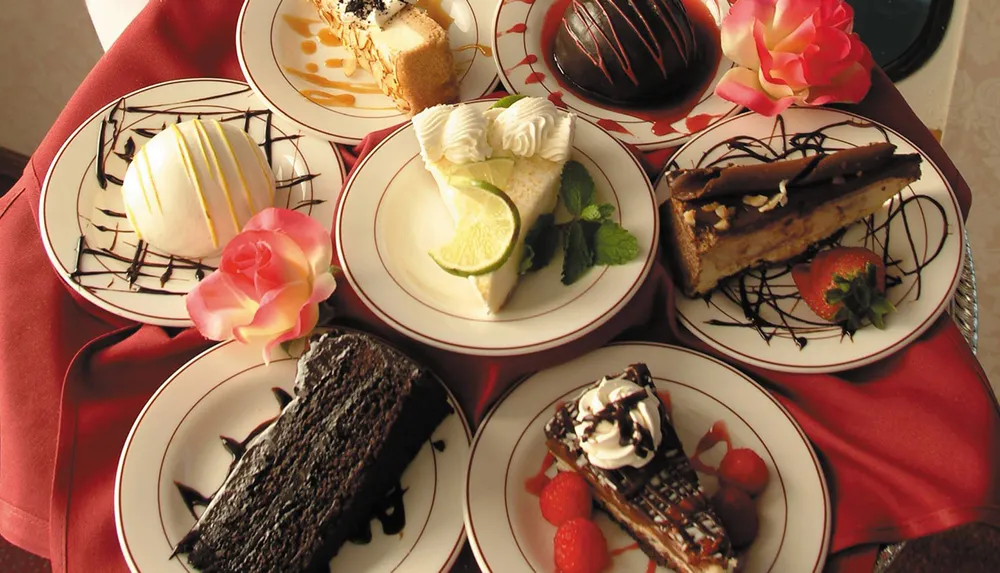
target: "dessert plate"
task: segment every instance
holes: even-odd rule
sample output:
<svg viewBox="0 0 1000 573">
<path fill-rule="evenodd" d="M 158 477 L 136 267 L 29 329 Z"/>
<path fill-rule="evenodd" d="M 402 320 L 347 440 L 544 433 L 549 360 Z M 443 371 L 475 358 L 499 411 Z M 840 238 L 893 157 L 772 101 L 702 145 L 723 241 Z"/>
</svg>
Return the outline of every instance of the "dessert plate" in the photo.
<svg viewBox="0 0 1000 573">
<path fill-rule="evenodd" d="M 218 345 L 199 355 L 172 375 L 148 401 L 130 431 L 119 462 L 115 487 L 115 515 L 119 542 L 130 569 L 137 573 L 194 571 L 181 556 L 170 559 L 174 547 L 196 522 L 175 484 L 180 483 L 208 496 L 225 480 L 231 459 L 218 437 L 225 436 L 240 441 L 257 426 L 281 412 L 271 388 L 293 391 L 297 360 L 276 349 L 268 366 L 264 365 L 259 349 L 233 342 Z M 373 541 L 366 545 L 346 544 L 331 564 L 334 571 L 401 572 L 447 571 L 457 558 L 465 539 L 460 498 L 452 493 L 460 489 L 471 433 L 455 397 L 448 395 L 456 414 L 447 416 L 432 436 L 437 448 L 428 442 L 402 476 L 406 524 L 401 534 L 384 535 L 376 522 L 372 523 Z"/>
<path fill-rule="evenodd" d="M 239 62 L 250 85 L 275 113 L 315 134 L 340 143 L 356 144 L 371 132 L 400 124 L 408 119 L 376 85 L 369 72 L 358 68 L 349 78 L 341 66 L 351 53 L 327 32 L 310 0 L 246 0 L 239 16 L 236 39 Z M 492 48 L 489 41 L 494 4 L 492 0 L 416 0 L 415 4 L 425 9 L 448 32 L 460 84 L 460 100 L 477 99 L 492 92 L 497 84 L 497 74 L 492 59 Z"/>
<path fill-rule="evenodd" d="M 337 149 L 328 142 L 306 135 L 268 111 L 245 83 L 223 79 L 189 79 L 156 84 L 131 93 L 97 111 L 72 134 L 56 155 L 42 186 L 39 217 L 44 247 L 59 276 L 81 295 L 104 310 L 131 320 L 164 326 L 183 327 L 191 325 L 183 298 L 202 276 L 215 268 L 219 257 L 192 260 L 173 258 L 150 249 L 140 254 L 129 222 L 124 217 L 120 187 L 127 168 L 127 158 L 165 125 L 199 116 L 237 123 L 251 134 L 269 156 L 279 188 L 274 205 L 300 210 L 332 229 L 334 206 L 345 176 L 344 164 Z"/>
<path fill-rule="evenodd" d="M 706 343 L 735 359 L 768 369 L 791 372 L 836 372 L 869 364 L 894 353 L 924 333 L 946 309 L 958 285 L 964 260 L 963 222 L 955 195 L 936 165 L 913 144 L 889 128 L 848 112 L 829 109 L 792 108 L 775 119 L 749 113 L 726 121 L 697 136 L 677 152 L 667 167 L 687 168 L 719 164 L 754 162 L 792 149 L 790 158 L 803 156 L 796 148 L 834 150 L 887 141 L 897 145 L 897 154 L 920 153 L 923 158 L 921 178 L 900 193 L 871 218 L 851 225 L 838 243 L 847 246 L 867 246 L 880 256 L 888 250 L 889 299 L 898 310 L 887 316 L 885 331 L 867 325 L 848 338 L 838 326 L 821 321 L 801 300 L 786 265 L 745 273 L 746 302 L 741 304 L 739 276 L 719 286 L 708 299 L 692 299 L 680 294 L 675 298 L 678 315 L 685 326 Z M 760 330 L 748 318 L 743 306 L 759 307 Z M 657 183 L 657 197 L 664 201 L 670 192 L 663 176 Z M 727 145 L 736 140 L 739 150 Z"/>
<path fill-rule="evenodd" d="M 348 280 L 363 302 L 380 318 L 404 334 L 432 346 L 466 354 L 485 355 L 520 355 L 555 347 L 578 338 L 602 325 L 627 303 L 638 290 L 654 262 L 660 224 L 651 185 L 637 159 L 622 144 L 594 124 L 578 120 L 572 159 L 581 162 L 594 178 L 599 201 L 615 204 L 618 222 L 638 239 L 639 257 L 624 266 L 595 267 L 570 287 L 561 284 L 562 253 L 558 253 L 547 267 L 522 277 L 516 290 L 500 312 L 489 316 L 469 280 L 445 273 L 427 254 L 431 249 L 446 242 L 454 232 L 452 220 L 439 196 L 437 184 L 424 166 L 411 123 L 389 134 L 355 169 L 347 184 L 338 210 L 335 234 L 339 259 Z M 489 107 L 494 99 L 468 104 Z"/>
<path fill-rule="evenodd" d="M 721 53 L 718 27 L 733 3 L 729 0 L 684 0 L 687 10 L 702 31 L 699 36 L 710 47 L 708 62 L 693 72 L 703 76 L 683 98 L 661 108 L 629 109 L 597 101 L 572 88 L 552 60 L 554 34 L 552 26 L 560 24 L 562 11 L 570 4 L 567 0 L 504 0 L 497 3 L 493 26 L 493 53 L 503 86 L 510 92 L 549 98 L 606 129 L 618 138 L 643 150 L 661 149 L 680 145 L 692 135 L 738 113 L 741 107 L 714 95 L 714 89 L 723 76 L 734 64 Z"/>
<path fill-rule="evenodd" d="M 690 455 L 701 438 L 720 420 L 728 430 L 733 446 L 753 449 L 768 466 L 771 481 L 755 501 L 759 520 L 759 535 L 741 558 L 744 573 L 775 571 L 821 572 L 826 557 L 831 529 L 831 507 L 826 483 L 818 460 L 801 428 L 767 391 L 731 366 L 684 348 L 651 343 L 626 343 L 605 347 L 557 367 L 532 375 L 512 388 L 484 418 L 473 441 L 465 487 L 465 523 L 474 554 L 483 572 L 552 571 L 554 527 L 541 516 L 538 498 L 526 490 L 525 481 L 539 474 L 546 458 L 544 427 L 559 403 L 577 396 L 583 388 L 607 373 L 620 371 L 629 364 L 643 362 L 649 367 L 659 391 L 670 393 L 673 423 L 686 452 Z M 619 572 L 651 571 L 647 555 L 628 547 L 635 542 L 602 512 L 594 512 L 611 550 L 620 549 L 608 571 Z M 721 443 L 706 452 L 700 459 L 715 467 L 725 450 Z M 709 496 L 718 487 L 715 477 L 698 475 Z"/>
</svg>

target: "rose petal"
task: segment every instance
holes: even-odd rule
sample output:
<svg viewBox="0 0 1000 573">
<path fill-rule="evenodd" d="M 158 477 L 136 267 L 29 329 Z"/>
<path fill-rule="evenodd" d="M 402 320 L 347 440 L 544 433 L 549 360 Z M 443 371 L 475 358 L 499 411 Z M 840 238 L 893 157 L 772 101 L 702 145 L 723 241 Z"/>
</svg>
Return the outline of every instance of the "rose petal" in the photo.
<svg viewBox="0 0 1000 573">
<path fill-rule="evenodd" d="M 845 103 L 857 103 L 864 99 L 871 87 L 871 70 L 859 63 L 853 65 L 836 78 L 830 85 L 813 87 L 807 100 L 808 105 L 823 105 L 836 102 Z"/>
<path fill-rule="evenodd" d="M 782 112 L 795 102 L 796 97 L 773 98 L 766 92 L 760 82 L 758 72 L 745 68 L 733 68 L 727 72 L 717 86 L 715 92 L 719 97 L 744 106 L 759 114 L 767 116 L 774 116 Z"/>
<path fill-rule="evenodd" d="M 328 231 L 316 220 L 303 213 L 287 209 L 269 208 L 260 212 L 248 221 L 243 230 L 273 230 L 282 232 L 291 238 L 300 248 L 309 262 L 315 274 L 326 271 L 330 266 L 333 255 L 332 240 Z"/>
<path fill-rule="evenodd" d="M 287 341 L 296 339 L 305 335 L 313 329 L 318 322 L 319 316 L 318 305 L 307 305 L 302 308 L 298 316 L 294 327 L 280 336 L 266 343 L 263 349 L 263 355 L 265 364 L 269 364 L 269 358 L 273 348 Z"/>
<path fill-rule="evenodd" d="M 820 13 L 823 4 L 832 1 L 830 0 L 776 0 L 774 7 L 774 15 L 772 20 L 768 22 L 770 31 L 770 37 L 777 43 L 789 36 L 808 20 L 812 21 L 814 16 Z M 836 2 L 840 0 L 832 0 Z"/>
<path fill-rule="evenodd" d="M 767 44 L 772 52 L 780 52 L 799 53 L 814 42 L 818 28 L 813 18 L 807 18 L 791 31 L 787 33 L 777 31 L 773 29 L 768 29 L 765 35 L 765 40 Z"/>
<path fill-rule="evenodd" d="M 309 284 L 303 281 L 289 284 L 266 294 L 260 302 L 260 306 L 249 323 L 235 328 L 232 334 L 240 341 L 246 343 L 267 343 L 279 338 L 290 331 L 296 331 L 298 318 L 304 305 L 308 302 L 311 296 L 311 292 Z M 296 333 L 296 338 L 301 333 Z"/>
<path fill-rule="evenodd" d="M 721 28 L 721 43 L 724 54 L 738 65 L 756 70 L 760 64 L 758 57 L 753 35 L 754 26 L 759 20 L 770 21 L 773 15 L 774 5 L 774 0 L 742 0 L 733 6 L 723 20 Z"/>
<path fill-rule="evenodd" d="M 312 295 L 307 304 L 317 304 L 328 299 L 334 293 L 337 285 L 334 275 L 328 271 L 317 276 L 314 281 Z"/>
<path fill-rule="evenodd" d="M 231 276 L 220 272 L 213 272 L 197 284 L 185 297 L 185 303 L 188 314 L 201 334 L 211 340 L 224 340 L 234 337 L 234 332 L 237 327 L 252 321 L 258 306 L 256 302 L 251 298 L 233 281 Z"/>
</svg>

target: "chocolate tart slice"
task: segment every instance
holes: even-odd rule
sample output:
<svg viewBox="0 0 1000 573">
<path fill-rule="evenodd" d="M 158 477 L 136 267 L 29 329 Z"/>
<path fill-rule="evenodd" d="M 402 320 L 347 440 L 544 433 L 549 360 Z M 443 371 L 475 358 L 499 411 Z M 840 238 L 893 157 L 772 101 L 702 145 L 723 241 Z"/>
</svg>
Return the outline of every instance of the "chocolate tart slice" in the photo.
<svg viewBox="0 0 1000 573">
<path fill-rule="evenodd" d="M 669 207 L 672 215 L 666 219 L 673 235 L 672 248 L 677 280 L 689 296 L 705 295 L 724 279 L 761 263 L 781 262 L 804 253 L 810 246 L 843 228 L 880 210 L 884 203 L 920 177 L 922 160 L 919 154 L 896 155 L 895 146 L 887 142 L 847 150 L 761 164 L 670 171 L 665 177 L 670 189 Z"/>
<path fill-rule="evenodd" d="M 606 377 L 586 389 L 581 396 L 562 405 L 545 427 L 546 444 L 561 469 L 578 472 L 587 481 L 598 505 L 634 538 L 642 550 L 657 563 L 681 573 L 730 572 L 736 570 L 737 560 L 721 521 L 710 505 L 659 398 L 647 367 L 640 363 L 631 365 L 623 373 Z M 633 446 L 633 459 L 639 459 L 642 466 L 624 465 L 615 469 L 606 469 L 593 464 L 616 465 L 585 451 L 584 443 L 596 433 L 606 433 L 612 430 L 620 437 L 619 446 Z M 594 392 L 609 400 L 601 410 L 593 407 Z M 614 383 L 618 389 L 609 391 L 603 387 L 604 383 Z M 655 405 L 640 412 L 642 403 Z M 648 425 L 636 422 L 644 419 Z M 581 416 L 581 408 L 588 408 Z"/>
<path fill-rule="evenodd" d="M 179 543 L 174 553 L 186 555 L 188 563 L 202 571 L 221 573 L 329 571 L 329 562 L 341 545 L 367 524 L 372 511 L 392 487 L 444 417 L 452 411 L 443 388 L 433 375 L 399 352 L 366 334 L 333 332 L 311 339 L 309 350 L 299 359 L 294 398 L 272 425 L 253 439 L 191 531 Z"/>
</svg>

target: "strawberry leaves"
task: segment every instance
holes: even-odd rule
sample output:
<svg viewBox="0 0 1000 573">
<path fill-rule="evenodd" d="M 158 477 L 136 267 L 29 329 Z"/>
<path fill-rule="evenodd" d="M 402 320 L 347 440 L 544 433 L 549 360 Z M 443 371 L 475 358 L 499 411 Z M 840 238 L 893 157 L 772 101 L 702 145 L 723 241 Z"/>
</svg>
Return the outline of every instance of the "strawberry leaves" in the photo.
<svg viewBox="0 0 1000 573">
<path fill-rule="evenodd" d="M 862 248 L 840 248 L 820 252 L 809 265 L 798 265 L 792 269 L 792 275 L 803 301 L 821 318 L 841 325 L 847 335 L 852 335 L 867 322 L 880 329 L 886 328 L 885 317 L 896 309 L 885 295 L 885 271 L 883 261 L 869 250 Z"/>
</svg>

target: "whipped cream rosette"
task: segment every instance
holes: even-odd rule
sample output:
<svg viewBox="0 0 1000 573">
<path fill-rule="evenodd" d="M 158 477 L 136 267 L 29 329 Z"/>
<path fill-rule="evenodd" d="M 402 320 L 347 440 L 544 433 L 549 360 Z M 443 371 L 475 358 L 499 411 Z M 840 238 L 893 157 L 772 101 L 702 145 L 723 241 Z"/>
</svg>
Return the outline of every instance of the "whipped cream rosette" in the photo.
<svg viewBox="0 0 1000 573">
<path fill-rule="evenodd" d="M 616 469 L 626 466 L 640 468 L 649 463 L 662 441 L 663 437 L 660 420 L 659 399 L 649 388 L 644 388 L 620 375 L 615 378 L 603 378 L 598 385 L 586 391 L 579 400 L 574 431 L 589 462 L 594 466 L 605 469 Z"/>
</svg>

